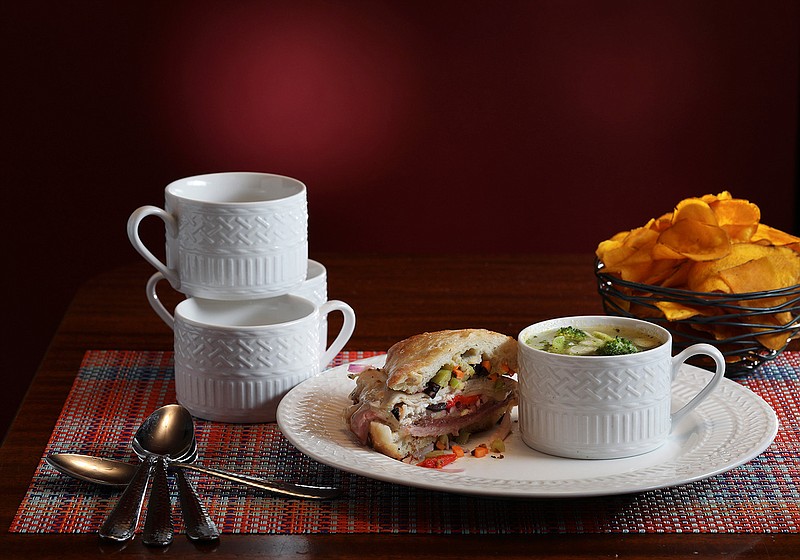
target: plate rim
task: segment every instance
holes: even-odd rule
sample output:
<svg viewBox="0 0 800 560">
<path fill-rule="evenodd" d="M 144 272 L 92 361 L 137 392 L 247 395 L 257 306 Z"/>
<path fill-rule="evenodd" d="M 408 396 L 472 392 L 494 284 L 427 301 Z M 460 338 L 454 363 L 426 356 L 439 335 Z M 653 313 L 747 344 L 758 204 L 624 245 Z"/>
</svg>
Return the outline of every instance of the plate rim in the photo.
<svg viewBox="0 0 800 560">
<path fill-rule="evenodd" d="M 375 480 L 428 490 L 476 496 L 515 499 L 596 497 L 644 492 L 686 484 L 718 475 L 747 463 L 762 453 L 773 443 L 779 428 L 777 414 L 765 400 L 750 389 L 728 378 L 723 378 L 718 386 L 687 418 L 702 411 L 704 406 L 708 407 L 714 396 L 724 387 L 739 393 L 763 416 L 763 436 L 749 448 L 735 456 L 726 458 L 689 475 L 662 479 L 649 483 L 611 487 L 602 487 L 592 490 L 584 488 L 569 490 L 508 488 L 501 485 L 493 489 L 483 486 L 442 485 L 441 479 L 442 475 L 452 478 L 453 472 L 447 469 L 440 470 L 424 469 L 392 459 L 365 446 L 360 446 L 356 450 L 375 454 L 374 459 L 388 466 L 388 472 L 383 470 L 368 471 L 339 459 L 334 459 L 313 449 L 307 437 L 289 427 L 293 401 L 319 384 L 321 380 L 347 373 L 352 364 L 381 366 L 387 357 L 384 353 L 332 367 L 301 383 L 289 391 L 279 403 L 276 421 L 283 436 L 301 452 L 314 460 L 340 470 Z M 319 432 L 311 435 L 347 456 L 351 451 L 336 440 L 323 437 Z M 685 370 L 698 375 L 710 376 L 711 372 L 683 363 L 678 376 Z M 595 463 L 615 460 L 570 459 L 558 457 L 557 460 L 589 465 Z M 416 474 L 423 477 L 406 478 L 402 476 L 402 470 L 409 468 L 420 469 Z M 581 477 L 561 481 L 590 481 L 599 477 Z M 337 401 L 342 412 L 348 402 Z M 493 479 L 501 484 L 507 479 Z M 682 454 L 675 454 L 675 459 L 681 458 Z M 335 405 L 332 401 L 327 407 Z M 346 429 L 343 421 L 342 428 Z"/>
</svg>

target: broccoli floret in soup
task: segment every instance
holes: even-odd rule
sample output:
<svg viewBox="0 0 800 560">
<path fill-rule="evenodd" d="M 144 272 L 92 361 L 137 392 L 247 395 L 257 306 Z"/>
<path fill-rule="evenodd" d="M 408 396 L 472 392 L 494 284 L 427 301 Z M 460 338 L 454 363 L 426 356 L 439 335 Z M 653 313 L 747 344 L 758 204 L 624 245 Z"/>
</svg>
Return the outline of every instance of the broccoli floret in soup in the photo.
<svg viewBox="0 0 800 560">
<path fill-rule="evenodd" d="M 612 339 L 607 341 L 597 350 L 597 354 L 602 355 L 617 355 L 630 354 L 639 352 L 638 347 L 633 342 L 626 338 L 617 336 Z"/>
</svg>

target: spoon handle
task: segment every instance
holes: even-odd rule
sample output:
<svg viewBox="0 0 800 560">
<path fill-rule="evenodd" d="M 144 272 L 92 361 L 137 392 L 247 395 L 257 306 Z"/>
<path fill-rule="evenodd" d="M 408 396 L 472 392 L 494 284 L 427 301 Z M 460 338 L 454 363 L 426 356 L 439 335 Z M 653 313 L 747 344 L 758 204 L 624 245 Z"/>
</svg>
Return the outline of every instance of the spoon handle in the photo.
<svg viewBox="0 0 800 560">
<path fill-rule="evenodd" d="M 175 469 L 174 472 L 178 488 L 185 528 L 187 537 L 191 540 L 202 541 L 212 541 L 218 539 L 220 535 L 219 531 L 200 500 L 194 488 L 187 479 L 185 474 L 182 469 Z"/>
<path fill-rule="evenodd" d="M 233 482 L 246 485 L 279 494 L 286 495 L 297 498 L 314 499 L 330 499 L 341 494 L 341 489 L 330 487 L 322 487 L 267 480 L 245 475 L 236 474 L 212 468 L 186 463 L 174 463 L 173 466 L 192 470 L 209 475 L 214 476 Z"/>
<path fill-rule="evenodd" d="M 143 531 L 143 541 L 146 546 L 167 546 L 173 541 L 174 529 L 171 513 L 171 504 L 166 469 L 166 462 L 164 457 L 158 456 L 154 462 L 153 481 Z"/>
<path fill-rule="evenodd" d="M 112 511 L 99 530 L 99 535 L 103 538 L 118 541 L 126 541 L 134 536 L 138 522 L 153 463 L 150 458 L 139 465 L 131 480 Z"/>
</svg>

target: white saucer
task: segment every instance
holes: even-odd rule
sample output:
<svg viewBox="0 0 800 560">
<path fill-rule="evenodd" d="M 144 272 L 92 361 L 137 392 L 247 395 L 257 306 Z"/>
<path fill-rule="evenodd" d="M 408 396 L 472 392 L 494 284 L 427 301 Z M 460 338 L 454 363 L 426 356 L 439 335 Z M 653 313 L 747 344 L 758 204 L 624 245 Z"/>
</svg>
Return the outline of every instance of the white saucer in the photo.
<svg viewBox="0 0 800 560">
<path fill-rule="evenodd" d="M 487 456 L 482 458 L 466 457 L 441 470 L 418 467 L 392 459 L 359 444 L 344 424 L 343 411 L 350 404 L 348 396 L 355 384 L 348 376 L 348 363 L 327 371 L 298 385 L 285 396 L 278 407 L 277 422 L 284 436 L 298 449 L 317 461 L 342 470 L 379 480 L 421 488 L 475 495 L 516 498 L 597 496 L 638 492 L 683 484 L 722 473 L 750 461 L 768 447 L 777 433 L 778 423 L 775 413 L 763 399 L 734 381 L 725 378 L 714 392 L 676 426 L 666 444 L 655 451 L 631 458 L 607 460 L 579 460 L 554 457 L 530 449 L 521 441 L 516 422 L 502 458 Z M 684 364 L 678 375 L 673 391 L 674 407 L 687 401 L 707 382 L 710 372 Z M 376 356 L 357 363 L 382 366 L 386 356 Z"/>
</svg>

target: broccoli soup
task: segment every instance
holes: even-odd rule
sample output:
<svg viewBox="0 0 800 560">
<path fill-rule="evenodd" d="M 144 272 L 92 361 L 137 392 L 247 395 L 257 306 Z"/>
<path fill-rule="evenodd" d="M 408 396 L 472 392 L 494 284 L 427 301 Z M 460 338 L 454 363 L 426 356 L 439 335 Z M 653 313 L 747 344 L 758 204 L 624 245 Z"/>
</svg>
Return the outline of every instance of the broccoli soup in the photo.
<svg viewBox="0 0 800 560">
<path fill-rule="evenodd" d="M 584 330 L 571 326 L 562 327 L 529 336 L 524 342 L 530 347 L 552 353 L 583 356 L 602 355 L 615 355 L 630 354 L 650 349 L 662 344 L 662 340 L 650 334 L 635 329 L 613 326 L 607 326 L 599 325 Z"/>
</svg>

